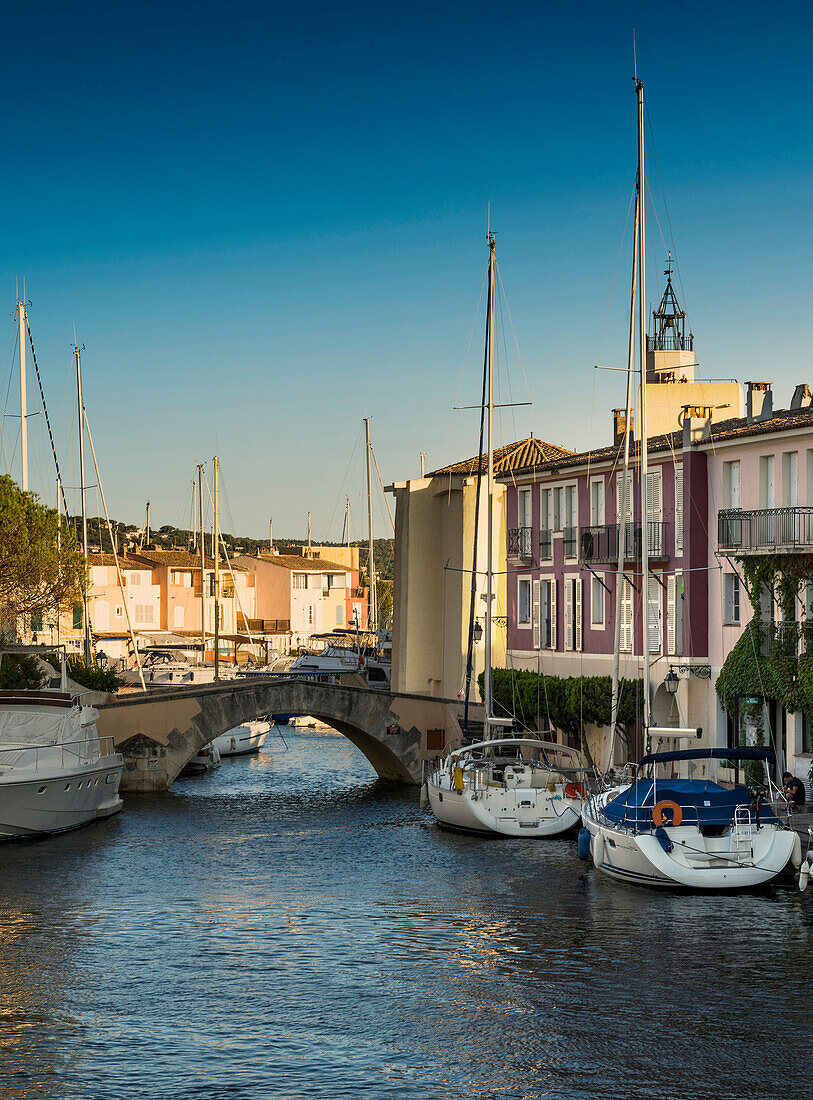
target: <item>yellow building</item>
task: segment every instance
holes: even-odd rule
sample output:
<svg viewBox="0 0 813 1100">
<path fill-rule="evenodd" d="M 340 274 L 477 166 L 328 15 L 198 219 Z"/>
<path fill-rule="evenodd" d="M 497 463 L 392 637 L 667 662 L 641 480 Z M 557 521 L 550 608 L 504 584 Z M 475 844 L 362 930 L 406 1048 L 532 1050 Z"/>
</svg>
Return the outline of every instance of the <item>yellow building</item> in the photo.
<svg viewBox="0 0 813 1100">
<path fill-rule="evenodd" d="M 477 493 L 477 457 L 442 468 L 423 477 L 389 485 L 386 491 L 394 493 L 396 509 L 393 611 L 392 690 L 455 698 L 464 690 L 469 627 L 474 530 Z M 507 609 L 505 576 L 506 544 L 505 486 L 494 484 L 493 539 L 494 601 L 492 631 L 492 667 L 505 667 Z M 560 458 L 570 452 L 531 437 L 495 450 L 495 474 Z M 487 488 L 484 468 L 481 480 L 477 546 L 476 619 L 484 629 L 487 549 Z M 479 699 L 475 678 L 483 671 L 485 643 L 481 638 L 474 648 L 472 699 Z"/>
</svg>

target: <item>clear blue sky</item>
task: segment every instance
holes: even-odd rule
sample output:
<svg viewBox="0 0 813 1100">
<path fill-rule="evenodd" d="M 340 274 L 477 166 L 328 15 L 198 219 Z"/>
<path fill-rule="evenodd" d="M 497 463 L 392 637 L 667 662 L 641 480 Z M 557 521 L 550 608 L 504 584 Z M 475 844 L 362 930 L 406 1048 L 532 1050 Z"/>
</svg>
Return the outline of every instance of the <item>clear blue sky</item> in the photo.
<svg viewBox="0 0 813 1100">
<path fill-rule="evenodd" d="M 486 205 L 490 199 L 501 271 L 534 403 L 534 433 L 573 448 L 608 441 L 610 407 L 622 399 L 617 374 L 592 378 L 635 171 L 635 104 L 632 85 L 632 24 L 691 326 L 704 376 L 772 379 L 784 405 L 796 381 L 813 381 L 809 346 L 813 160 L 809 55 L 813 19 L 809 5 L 466 3 L 137 3 L 68 5 L 35 2 L 4 10 L 2 183 L 4 218 L 0 272 L 11 347 L 16 278 L 25 275 L 31 322 L 68 479 L 72 480 L 69 375 L 73 320 L 84 350 L 86 399 L 112 513 L 136 522 L 149 496 L 155 522 L 185 523 L 183 500 L 196 463 L 220 451 L 229 505 L 225 526 L 262 536 L 273 513 L 276 534 L 302 535 L 310 507 L 315 539 L 339 537 L 344 493 L 350 492 L 361 534 L 361 463 L 351 464 L 362 416 L 369 414 L 384 481 L 415 476 L 421 449 L 433 467 L 475 452 L 475 414 L 450 411 L 477 398 L 482 342 L 481 313 L 461 389 L 461 372 L 486 264 Z M 626 245 L 599 358 L 606 363 L 623 360 L 629 259 Z M 503 421 L 504 440 L 527 434 L 532 417 L 521 409 Z M 516 353 L 507 358 L 514 401 L 527 394 Z M 655 173 L 650 179 L 666 236 L 666 210 Z M 5 419 L 6 449 L 13 449 L 18 422 Z M 11 377 L 7 411 L 16 412 L 16 378 Z M 45 464 L 32 458 L 32 481 Z"/>
</svg>

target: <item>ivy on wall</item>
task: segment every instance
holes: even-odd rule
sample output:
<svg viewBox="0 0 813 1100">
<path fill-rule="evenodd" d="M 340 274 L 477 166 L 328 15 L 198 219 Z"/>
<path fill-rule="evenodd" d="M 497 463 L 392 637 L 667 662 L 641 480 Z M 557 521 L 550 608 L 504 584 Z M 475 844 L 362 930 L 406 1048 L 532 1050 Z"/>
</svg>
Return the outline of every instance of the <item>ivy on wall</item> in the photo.
<svg viewBox="0 0 813 1100">
<path fill-rule="evenodd" d="M 539 721 L 550 723 L 565 734 L 581 737 L 584 723 L 609 727 L 611 719 L 611 680 L 610 676 L 561 677 L 537 674 L 531 671 L 494 668 L 492 672 L 492 692 L 495 713 L 513 716 L 529 728 Z M 618 724 L 628 737 L 641 715 L 643 703 L 643 685 L 641 679 L 629 680 L 620 680 L 620 698 Z M 483 690 L 483 673 L 478 678 L 481 694 Z"/>
<path fill-rule="evenodd" d="M 796 623 L 800 585 L 809 575 L 797 556 L 777 554 L 740 559 L 747 592 L 754 615 L 725 661 L 715 685 L 719 698 L 728 713 L 733 714 L 742 696 L 758 696 L 775 702 L 789 712 L 803 712 L 813 716 L 813 656 L 805 655 L 808 648 L 813 654 L 813 621 L 806 620 Z M 783 622 L 775 623 L 762 619 L 761 597 L 765 587 L 774 591 Z M 800 628 L 806 644 L 799 647 Z"/>
</svg>

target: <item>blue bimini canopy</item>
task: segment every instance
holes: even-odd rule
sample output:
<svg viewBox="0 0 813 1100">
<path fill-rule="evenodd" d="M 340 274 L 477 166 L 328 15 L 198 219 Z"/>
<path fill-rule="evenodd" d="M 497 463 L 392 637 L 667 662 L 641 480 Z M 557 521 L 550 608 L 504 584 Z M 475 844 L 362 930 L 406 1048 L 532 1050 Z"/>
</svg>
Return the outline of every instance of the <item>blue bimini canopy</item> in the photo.
<svg viewBox="0 0 813 1100">
<path fill-rule="evenodd" d="M 604 808 L 604 816 L 613 822 L 632 826 L 638 829 L 652 829 L 654 825 L 652 814 L 653 806 L 662 801 L 672 801 L 682 809 L 682 824 L 715 827 L 723 827 L 732 823 L 737 806 L 751 806 L 751 795 L 746 787 L 727 789 L 707 780 L 700 781 L 675 778 L 656 782 L 651 779 L 637 780 L 629 789 L 607 803 Z M 766 822 L 776 820 L 770 808 L 763 806 L 760 816 Z"/>
<path fill-rule="evenodd" d="M 775 761 L 775 752 L 771 749 L 759 747 L 741 747 L 737 748 L 706 748 L 682 750 L 649 754 L 642 757 L 639 762 L 638 767 L 651 763 L 658 763 L 682 760 L 697 759 L 754 760 Z"/>
</svg>

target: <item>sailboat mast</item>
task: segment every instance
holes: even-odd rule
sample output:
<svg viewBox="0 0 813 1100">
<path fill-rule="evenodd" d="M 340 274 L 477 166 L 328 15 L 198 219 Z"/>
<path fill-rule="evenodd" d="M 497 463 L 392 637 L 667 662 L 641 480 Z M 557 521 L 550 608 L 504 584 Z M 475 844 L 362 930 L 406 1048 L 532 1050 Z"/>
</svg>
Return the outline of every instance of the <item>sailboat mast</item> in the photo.
<svg viewBox="0 0 813 1100">
<path fill-rule="evenodd" d="M 19 338 L 19 367 L 20 389 L 21 443 L 21 488 L 23 492 L 28 492 L 28 454 L 27 431 L 27 400 L 26 377 L 26 317 L 25 304 L 23 300 L 18 300 Z"/>
<path fill-rule="evenodd" d="M 494 362 L 495 278 L 495 239 L 489 230 L 488 239 L 490 253 L 489 260 L 488 348 L 487 443 L 488 456 L 487 463 L 487 541 L 486 596 L 484 667 L 484 696 L 486 727 L 492 715 L 492 625 L 493 573 L 492 569 L 493 547 L 493 451 L 494 373 Z M 475 570 L 477 566 L 476 560 L 472 565 Z"/>
<path fill-rule="evenodd" d="M 206 605 L 205 582 L 205 533 L 203 513 L 203 496 L 202 492 L 203 480 L 203 471 L 202 464 L 197 464 L 198 476 L 198 508 L 200 528 L 199 549 L 201 577 L 201 641 L 202 645 L 201 658 L 201 664 L 205 664 L 206 646 Z"/>
<path fill-rule="evenodd" d="M 641 485 L 642 565 L 644 687 L 643 714 L 646 746 L 646 751 L 650 751 L 651 699 L 651 682 L 649 628 L 649 571 L 648 492 L 647 480 L 648 466 L 648 441 L 646 399 L 646 337 L 645 212 L 644 111 L 643 82 L 636 81 L 638 117 L 639 269 L 638 299 L 640 390 Z"/>
<path fill-rule="evenodd" d="M 370 593 L 368 630 L 374 631 L 377 627 L 377 597 L 373 542 L 372 484 L 371 479 L 371 463 L 370 418 L 364 418 L 366 437 L 367 504 L 368 516 L 369 571 Z"/>
<path fill-rule="evenodd" d="M 624 593 L 624 586 L 627 582 L 624 572 L 626 546 L 627 514 L 632 512 L 631 502 L 628 498 L 628 482 L 632 393 L 632 382 L 635 352 L 635 323 L 637 280 L 638 237 L 640 192 L 636 185 L 633 243 L 633 254 L 626 395 L 624 441 L 621 491 L 617 494 L 619 510 L 617 518 L 618 534 L 618 545 L 615 596 L 615 626 L 611 700 L 611 739 L 606 771 L 613 767 L 620 695 L 619 690 L 620 674 L 621 612 Z"/>
<path fill-rule="evenodd" d="M 84 432 L 85 419 L 82 388 L 81 363 L 81 357 L 78 345 L 74 344 L 76 375 L 78 411 L 80 495 L 82 522 L 82 537 L 83 551 L 86 564 L 88 560 L 88 548 L 85 473 L 84 448 Z M 87 592 L 84 588 L 83 593 L 84 657 L 86 666 L 90 667 L 91 653 L 90 625 L 88 619 L 88 607 Z"/>
<path fill-rule="evenodd" d="M 213 526 L 214 568 L 214 679 L 219 680 L 219 646 L 220 624 L 220 584 L 219 561 L 219 457 L 214 456 L 213 462 L 214 500 L 213 509 L 214 513 Z"/>
</svg>

